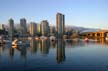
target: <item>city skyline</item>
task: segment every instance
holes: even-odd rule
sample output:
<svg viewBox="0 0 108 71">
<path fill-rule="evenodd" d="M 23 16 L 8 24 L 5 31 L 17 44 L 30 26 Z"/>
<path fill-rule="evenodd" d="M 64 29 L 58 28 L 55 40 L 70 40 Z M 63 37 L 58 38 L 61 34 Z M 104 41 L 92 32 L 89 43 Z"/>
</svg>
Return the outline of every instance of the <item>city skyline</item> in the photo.
<svg viewBox="0 0 108 71">
<path fill-rule="evenodd" d="M 41 0 L 0 0 L 0 8 L 1 10 L 0 17 L 1 15 L 0 19 L 0 23 L 5 24 L 6 24 L 8 19 L 11 18 L 13 18 L 15 22 L 15 23 L 19 23 L 20 22 L 19 19 L 24 18 L 28 21 L 26 22 L 32 22 L 30 21 L 36 22 L 40 22 L 41 20 L 46 19 L 48 20 L 50 24 L 55 26 L 56 25 L 56 21 L 55 14 L 58 12 L 60 12 L 66 15 L 66 27 L 67 25 L 78 26 L 90 28 L 93 28 L 108 29 L 108 25 L 105 24 L 108 24 L 108 19 L 107 21 L 108 15 L 108 4 L 107 6 L 108 1 L 106 0 L 86 0 L 88 1 L 82 0 L 65 0 L 67 1 L 63 0 L 61 1 L 55 0 L 49 1 L 51 0 L 43 0 L 45 1 Z"/>
</svg>

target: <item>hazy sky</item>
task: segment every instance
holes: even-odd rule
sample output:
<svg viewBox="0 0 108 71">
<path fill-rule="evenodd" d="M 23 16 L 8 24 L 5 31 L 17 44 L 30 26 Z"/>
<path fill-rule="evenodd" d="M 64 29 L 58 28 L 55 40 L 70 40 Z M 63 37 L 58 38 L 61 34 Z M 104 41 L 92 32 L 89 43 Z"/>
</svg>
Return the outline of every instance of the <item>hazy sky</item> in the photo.
<svg viewBox="0 0 108 71">
<path fill-rule="evenodd" d="M 108 29 L 108 0 L 0 0 L 0 23 L 1 23 L 5 24 L 9 18 L 13 18 L 15 22 L 15 23 L 19 23 L 20 18 L 21 18 L 25 17 L 27 20 L 27 22 L 33 21 L 38 23 L 42 20 L 46 19 L 48 20 L 50 24 L 55 25 L 56 23 L 56 18 L 55 20 L 56 16 L 55 18 L 57 12 L 61 12 L 61 13 L 65 14 L 65 19 L 66 25 L 70 25 L 86 27 L 99 28 Z"/>
</svg>

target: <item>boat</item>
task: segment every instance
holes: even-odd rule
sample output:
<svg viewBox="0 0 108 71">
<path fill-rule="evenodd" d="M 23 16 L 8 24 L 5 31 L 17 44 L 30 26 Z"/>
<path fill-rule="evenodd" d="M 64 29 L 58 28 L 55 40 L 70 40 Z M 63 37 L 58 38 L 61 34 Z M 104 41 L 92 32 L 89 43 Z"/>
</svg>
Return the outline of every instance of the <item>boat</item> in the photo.
<svg viewBox="0 0 108 71">
<path fill-rule="evenodd" d="M 21 40 L 16 39 L 12 42 L 12 46 L 25 46 L 29 45 L 29 42 L 25 41 L 21 41 Z"/>
</svg>

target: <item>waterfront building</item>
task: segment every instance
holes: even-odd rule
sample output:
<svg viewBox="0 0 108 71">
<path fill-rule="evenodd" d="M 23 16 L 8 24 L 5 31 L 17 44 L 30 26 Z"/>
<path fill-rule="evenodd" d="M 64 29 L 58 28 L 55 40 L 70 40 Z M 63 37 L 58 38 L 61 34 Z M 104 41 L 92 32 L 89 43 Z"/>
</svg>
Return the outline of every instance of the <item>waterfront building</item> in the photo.
<svg viewBox="0 0 108 71">
<path fill-rule="evenodd" d="M 30 22 L 29 29 L 30 36 L 36 36 L 37 32 L 36 28 L 37 24 L 33 22 Z"/>
<path fill-rule="evenodd" d="M 35 39 L 31 39 L 30 42 L 30 48 L 31 54 L 35 54 L 37 51 L 37 41 Z"/>
<path fill-rule="evenodd" d="M 40 37 L 41 33 L 41 24 L 37 24 L 37 33 Z"/>
<path fill-rule="evenodd" d="M 2 24 L 0 24 L 0 30 L 4 30 L 4 25 Z"/>
<path fill-rule="evenodd" d="M 55 34 L 55 27 L 54 26 L 50 26 L 50 36 L 54 36 Z"/>
<path fill-rule="evenodd" d="M 13 37 L 14 33 L 14 20 L 12 18 L 8 20 L 8 31 L 9 37 Z"/>
<path fill-rule="evenodd" d="M 41 23 L 41 32 L 42 36 L 49 36 L 49 24 L 47 20 L 43 20 Z"/>
<path fill-rule="evenodd" d="M 20 24 L 21 32 L 22 34 L 26 34 L 27 33 L 27 29 L 26 20 L 25 18 L 21 18 L 20 20 Z"/>
<path fill-rule="evenodd" d="M 57 13 L 56 16 L 56 26 L 57 36 L 58 38 L 63 37 L 65 26 L 65 16 L 63 14 L 59 13 Z"/>
</svg>

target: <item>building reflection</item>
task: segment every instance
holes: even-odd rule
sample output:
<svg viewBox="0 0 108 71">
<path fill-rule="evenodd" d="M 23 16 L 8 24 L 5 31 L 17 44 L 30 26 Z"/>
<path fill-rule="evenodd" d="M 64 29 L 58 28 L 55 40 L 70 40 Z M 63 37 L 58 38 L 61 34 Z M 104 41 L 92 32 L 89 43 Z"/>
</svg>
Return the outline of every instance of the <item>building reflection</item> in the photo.
<svg viewBox="0 0 108 71">
<path fill-rule="evenodd" d="M 31 39 L 30 42 L 30 48 L 31 54 L 35 54 L 37 51 L 37 41 L 35 39 Z"/>
<path fill-rule="evenodd" d="M 49 53 L 49 50 L 50 44 L 49 40 L 43 40 L 39 41 L 41 42 L 41 49 L 40 47 L 41 54 L 45 55 Z"/>
<path fill-rule="evenodd" d="M 66 40 L 65 42 L 65 46 L 68 48 L 72 48 L 81 47 L 85 46 L 86 43 L 87 45 L 87 42 L 78 41 L 74 40 Z"/>
<path fill-rule="evenodd" d="M 96 38 L 94 39 L 98 41 L 95 41 L 96 44 L 105 45 L 105 44 L 108 45 L 108 41 L 105 40 L 105 38 Z"/>
<path fill-rule="evenodd" d="M 55 43 L 55 41 L 50 41 L 50 48 L 55 48 L 56 41 Z"/>
<path fill-rule="evenodd" d="M 3 51 L 3 47 L 1 45 L 0 47 L 0 56 L 1 56 Z"/>
<path fill-rule="evenodd" d="M 37 41 L 37 48 L 41 48 L 41 41 Z"/>
<path fill-rule="evenodd" d="M 21 58 L 24 64 L 26 61 L 26 56 L 27 58 L 26 54 L 27 56 L 27 51 L 26 47 L 21 46 L 16 48 L 19 52 L 20 51 Z"/>
<path fill-rule="evenodd" d="M 65 61 L 65 44 L 63 40 L 61 39 L 62 40 L 57 40 L 57 47 L 56 45 L 57 49 L 56 56 L 57 63 L 61 63 L 61 62 Z"/>
<path fill-rule="evenodd" d="M 21 51 L 21 57 L 23 62 L 25 63 L 26 61 L 26 55 L 27 53 L 26 48 L 22 48 Z"/>
<path fill-rule="evenodd" d="M 9 48 L 9 53 L 10 61 L 13 62 L 14 52 L 14 48 L 9 47 L 11 48 Z"/>
<path fill-rule="evenodd" d="M 52 56 L 50 55 L 52 54 L 55 54 L 56 53 L 56 58 L 55 58 L 57 63 L 59 64 L 60 63 L 64 62 L 66 60 L 65 49 L 66 48 L 73 48 L 71 49 L 76 48 L 82 48 L 86 47 L 84 48 L 89 48 L 88 45 L 92 45 L 94 47 L 96 46 L 97 47 L 104 44 L 108 44 L 108 41 L 106 41 L 103 39 L 95 39 L 100 41 L 95 42 L 97 41 L 88 41 L 90 42 L 78 41 L 68 40 L 66 41 L 65 39 L 65 41 L 62 39 L 54 41 L 44 40 L 46 39 L 38 40 L 31 39 L 30 42 L 30 47 L 28 46 L 24 47 L 26 46 L 17 46 L 12 48 L 10 44 L 10 47 L 9 44 L 4 44 L 7 46 L 0 46 L 0 57 L 7 58 L 6 60 L 8 60 L 9 57 L 9 62 L 14 63 L 12 62 L 16 61 L 17 58 L 21 60 L 18 60 L 18 62 L 23 61 L 21 62 L 26 63 L 30 59 L 32 62 L 32 59 L 28 57 L 32 54 L 36 54 L 38 52 L 38 48 L 43 56 L 44 56 L 48 55 L 48 58 L 50 57 L 50 56 L 53 58 L 53 55 Z M 51 51 L 49 56 L 48 54 L 50 49 L 51 49 Z M 108 47 L 105 45 L 103 46 L 101 47 Z M 6 53 L 8 53 L 8 57 L 5 56 L 7 56 Z M 95 44 L 96 42 L 97 46 L 93 44 Z M 87 46 L 84 45 L 87 44 Z M 35 57 L 32 58 L 35 59 Z M 38 59 L 38 54 L 37 57 Z M 56 52 L 55 51 L 56 48 Z M 20 58 L 19 56 L 20 54 Z M 1 61 L 2 63 L 2 60 Z"/>
</svg>

